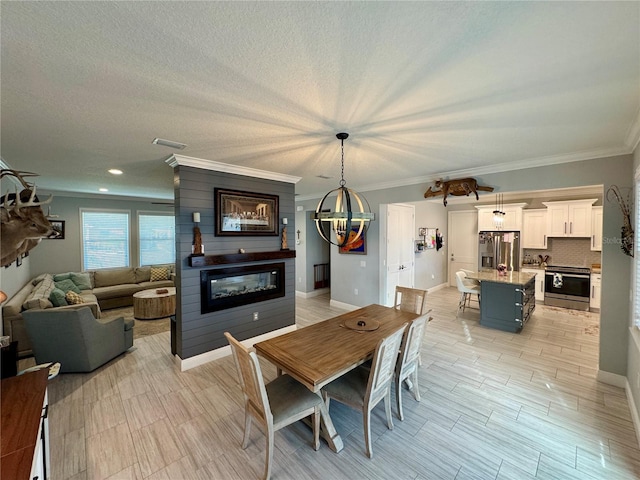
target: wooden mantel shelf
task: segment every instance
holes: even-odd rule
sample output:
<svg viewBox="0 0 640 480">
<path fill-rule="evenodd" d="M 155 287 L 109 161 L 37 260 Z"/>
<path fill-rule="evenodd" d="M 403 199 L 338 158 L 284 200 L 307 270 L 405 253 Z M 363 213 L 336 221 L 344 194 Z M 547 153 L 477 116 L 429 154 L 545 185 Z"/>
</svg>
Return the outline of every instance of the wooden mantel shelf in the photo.
<svg viewBox="0 0 640 480">
<path fill-rule="evenodd" d="M 198 256 L 192 255 L 188 257 L 188 265 L 191 267 L 199 267 L 213 265 L 233 264 L 240 263 L 289 258 L 296 258 L 296 250 L 280 250 L 278 251 L 229 254 L 215 255 L 202 255 Z"/>
</svg>

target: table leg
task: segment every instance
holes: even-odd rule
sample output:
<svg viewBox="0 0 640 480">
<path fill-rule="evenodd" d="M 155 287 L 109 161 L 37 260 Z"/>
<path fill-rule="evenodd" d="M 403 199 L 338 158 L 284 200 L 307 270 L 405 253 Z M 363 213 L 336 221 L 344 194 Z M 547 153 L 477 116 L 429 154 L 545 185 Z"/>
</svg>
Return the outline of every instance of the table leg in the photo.
<svg viewBox="0 0 640 480">
<path fill-rule="evenodd" d="M 334 426 L 326 406 L 323 402 L 320 408 L 321 410 L 321 429 L 320 434 L 327 442 L 331 450 L 337 453 L 343 449 L 343 443 L 341 438 Z"/>
</svg>

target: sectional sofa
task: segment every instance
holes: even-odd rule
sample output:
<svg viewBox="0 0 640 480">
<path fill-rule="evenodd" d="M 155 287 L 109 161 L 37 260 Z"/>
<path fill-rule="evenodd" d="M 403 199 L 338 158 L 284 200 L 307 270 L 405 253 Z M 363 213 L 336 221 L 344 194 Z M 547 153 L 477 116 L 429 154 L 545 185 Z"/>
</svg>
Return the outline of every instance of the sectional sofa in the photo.
<svg viewBox="0 0 640 480">
<path fill-rule="evenodd" d="M 27 335 L 22 315 L 23 311 L 33 309 L 49 309 L 53 311 L 78 308 L 78 306 L 89 306 L 96 318 L 100 318 L 102 310 L 129 306 L 133 305 L 133 294 L 141 290 L 174 286 L 174 264 L 166 265 L 135 267 L 128 267 L 80 272 L 69 272 L 57 274 L 41 274 L 29 282 L 2 306 L 3 332 L 11 337 L 11 341 L 18 341 L 18 356 L 23 357 L 31 354 L 31 343 Z"/>
</svg>

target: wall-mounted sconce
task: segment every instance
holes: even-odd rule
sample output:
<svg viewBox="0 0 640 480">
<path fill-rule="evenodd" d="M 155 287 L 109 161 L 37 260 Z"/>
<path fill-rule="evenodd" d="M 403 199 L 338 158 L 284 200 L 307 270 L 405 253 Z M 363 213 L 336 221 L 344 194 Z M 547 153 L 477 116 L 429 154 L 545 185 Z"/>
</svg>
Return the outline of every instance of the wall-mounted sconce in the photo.
<svg viewBox="0 0 640 480">
<path fill-rule="evenodd" d="M 204 255 L 204 248 L 201 237 L 201 232 L 199 227 L 200 219 L 200 212 L 193 212 L 192 217 L 195 225 L 193 231 L 194 231 L 194 235 L 192 247 L 192 256 L 200 256 Z"/>
</svg>

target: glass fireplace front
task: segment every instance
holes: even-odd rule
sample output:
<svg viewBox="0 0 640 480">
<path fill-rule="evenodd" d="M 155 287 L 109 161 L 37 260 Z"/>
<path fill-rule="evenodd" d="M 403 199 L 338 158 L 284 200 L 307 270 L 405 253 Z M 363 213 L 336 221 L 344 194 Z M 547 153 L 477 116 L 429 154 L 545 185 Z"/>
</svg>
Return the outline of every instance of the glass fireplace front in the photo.
<svg viewBox="0 0 640 480">
<path fill-rule="evenodd" d="M 223 268 L 201 271 L 201 313 L 207 313 L 263 301 L 284 296 L 284 263 L 274 263 L 261 265 Z"/>
</svg>

